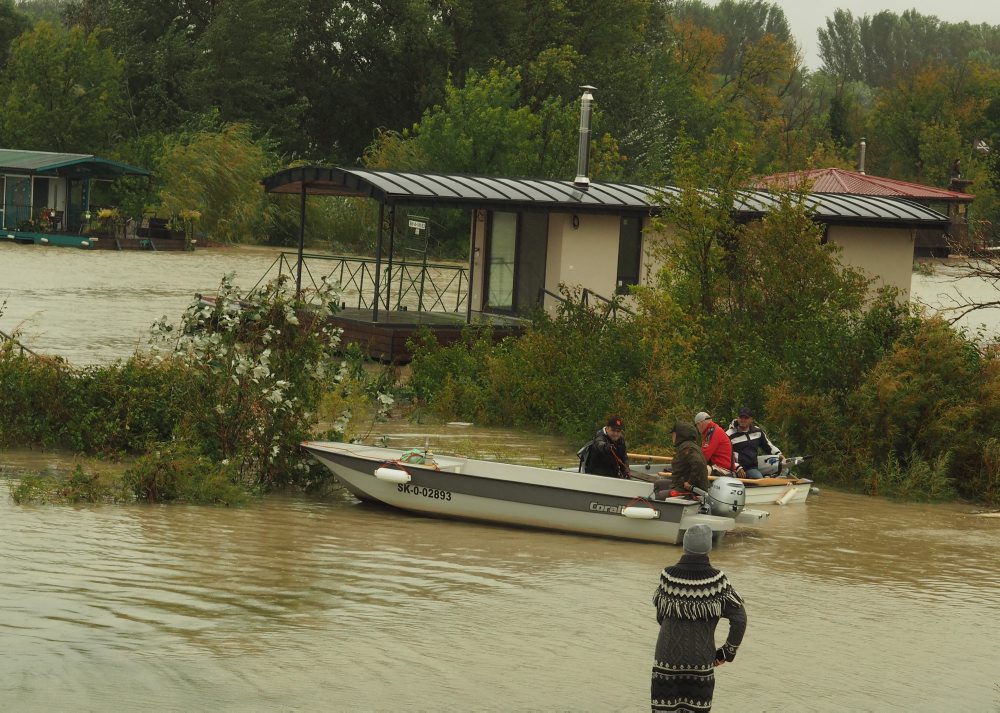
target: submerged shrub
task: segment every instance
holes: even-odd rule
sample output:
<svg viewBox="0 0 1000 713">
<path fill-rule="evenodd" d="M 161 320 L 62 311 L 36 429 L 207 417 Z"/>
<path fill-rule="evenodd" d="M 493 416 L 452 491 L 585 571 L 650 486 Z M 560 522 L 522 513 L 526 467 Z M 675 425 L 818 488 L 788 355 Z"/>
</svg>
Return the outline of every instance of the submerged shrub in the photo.
<svg viewBox="0 0 1000 713">
<path fill-rule="evenodd" d="M 949 475 L 951 452 L 945 452 L 936 457 L 933 461 L 927 461 L 915 453 L 911 454 L 905 462 L 900 460 L 895 453 L 890 453 L 880 464 L 869 467 L 866 489 L 869 494 L 880 495 L 903 500 L 932 502 L 946 500 L 954 497 L 955 490 Z"/>
<path fill-rule="evenodd" d="M 237 467 L 225 461 L 214 461 L 200 454 L 187 445 L 178 442 L 165 444 L 139 459 L 126 470 L 122 480 L 124 488 L 135 500 L 149 502 L 167 502 L 176 501 L 193 503 L 233 505 L 245 502 L 247 498 L 246 490 L 239 486 Z"/>
<path fill-rule="evenodd" d="M 70 472 L 63 474 L 24 474 L 11 492 L 11 497 L 17 504 L 34 503 L 117 503 L 127 499 L 117 475 L 103 471 L 93 470 L 86 470 L 78 463 Z"/>
</svg>

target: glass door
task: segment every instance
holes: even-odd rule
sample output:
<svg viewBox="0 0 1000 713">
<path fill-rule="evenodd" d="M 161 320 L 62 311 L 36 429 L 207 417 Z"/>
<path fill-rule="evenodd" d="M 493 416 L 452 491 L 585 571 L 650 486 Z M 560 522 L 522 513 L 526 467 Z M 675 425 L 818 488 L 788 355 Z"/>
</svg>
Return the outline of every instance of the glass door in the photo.
<svg viewBox="0 0 1000 713">
<path fill-rule="evenodd" d="M 492 212 L 488 247 L 486 281 L 486 309 L 494 311 L 512 312 L 514 307 L 515 266 L 517 239 L 517 214 L 504 212 Z"/>
<path fill-rule="evenodd" d="M 17 229 L 19 225 L 27 223 L 31 217 L 31 180 L 26 177 L 7 176 L 5 181 L 4 198 L 3 227 L 9 229 Z"/>
</svg>

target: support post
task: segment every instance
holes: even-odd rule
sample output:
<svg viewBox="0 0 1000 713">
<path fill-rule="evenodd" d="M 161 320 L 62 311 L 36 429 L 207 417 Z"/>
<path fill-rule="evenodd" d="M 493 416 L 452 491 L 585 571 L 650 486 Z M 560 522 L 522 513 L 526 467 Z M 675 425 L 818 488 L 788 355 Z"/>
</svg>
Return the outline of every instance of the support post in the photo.
<svg viewBox="0 0 1000 713">
<path fill-rule="evenodd" d="M 296 280 L 296 288 L 295 297 L 297 301 L 301 299 L 301 286 L 304 246 L 304 231 L 306 215 L 306 187 L 304 179 L 301 185 L 300 210 L 300 219 L 298 249 L 297 269 Z"/>
<path fill-rule="evenodd" d="M 396 215 L 395 206 L 391 206 L 389 216 L 389 243 L 386 280 L 387 278 L 385 305 L 387 310 L 391 310 L 391 289 L 394 249 L 395 223 L 395 219 Z"/>
<path fill-rule="evenodd" d="M 472 304 L 475 262 L 476 240 L 476 230 L 479 212 L 480 209 L 472 209 L 471 214 L 470 241 L 469 258 L 469 266 L 467 290 L 467 300 L 466 323 L 470 324 L 472 320 Z"/>
<path fill-rule="evenodd" d="M 381 258 L 383 242 L 383 231 L 385 203 L 380 201 L 376 249 L 376 261 L 374 279 L 373 309 L 372 322 L 378 322 L 378 316 L 380 292 Z"/>
</svg>

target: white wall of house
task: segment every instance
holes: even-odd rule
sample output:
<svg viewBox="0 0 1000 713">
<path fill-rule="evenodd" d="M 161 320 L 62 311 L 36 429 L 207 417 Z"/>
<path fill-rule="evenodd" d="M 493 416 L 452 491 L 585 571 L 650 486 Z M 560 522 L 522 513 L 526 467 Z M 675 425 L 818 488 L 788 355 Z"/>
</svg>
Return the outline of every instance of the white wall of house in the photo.
<svg viewBox="0 0 1000 713">
<path fill-rule="evenodd" d="M 614 297 L 616 287 L 620 217 L 615 215 L 552 213 L 550 217 L 546 260 L 545 287 L 548 291 L 558 294 L 560 284 L 585 288 L 607 298 Z M 912 271 L 914 232 L 911 228 L 829 225 L 828 240 L 841 248 L 840 259 L 844 264 L 858 269 L 876 281 L 876 285 L 892 285 L 899 289 L 904 300 L 909 298 Z M 475 212 L 475 233 L 474 272 L 472 280 L 472 310 L 481 311 L 483 302 L 485 239 L 488 216 L 484 209 Z M 671 230 L 667 226 L 665 236 L 653 232 L 650 219 L 646 217 L 643 227 L 642 256 L 640 266 L 640 285 L 653 283 L 662 264 L 654 244 L 669 237 Z M 546 298 L 546 308 L 554 309 L 556 301 Z M 574 214 L 578 224 L 574 226 Z"/>
<path fill-rule="evenodd" d="M 553 213 L 550 217 L 546 275 L 545 284 L 546 289 L 557 294 L 560 283 L 572 286 L 581 286 L 610 299 L 615 293 L 618 258 L 618 240 L 621 222 L 617 215 L 604 215 Z M 577 228 L 573 224 L 574 214 L 578 220 Z"/>
<path fill-rule="evenodd" d="M 912 273 L 914 238 L 914 232 L 911 228 L 877 227 L 867 227 L 832 225 L 828 229 L 828 241 L 841 247 L 840 259 L 843 264 L 856 268 L 875 280 L 876 286 L 887 285 L 895 286 L 901 290 L 901 300 L 909 299 Z"/>
</svg>

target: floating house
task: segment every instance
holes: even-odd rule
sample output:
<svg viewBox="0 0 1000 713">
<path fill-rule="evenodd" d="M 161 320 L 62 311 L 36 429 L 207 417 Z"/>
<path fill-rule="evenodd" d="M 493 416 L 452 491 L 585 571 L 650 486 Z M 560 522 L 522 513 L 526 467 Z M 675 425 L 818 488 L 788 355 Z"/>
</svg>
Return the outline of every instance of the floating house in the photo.
<svg viewBox="0 0 1000 713">
<path fill-rule="evenodd" d="M 364 345 L 372 357 L 404 362 L 410 356 L 402 345 L 421 324 L 428 325 L 422 309 L 415 313 L 392 301 L 393 279 L 399 280 L 399 293 L 408 277 L 394 248 L 399 226 L 412 224 L 412 214 L 437 207 L 468 210 L 470 230 L 467 268 L 463 272 L 465 295 L 451 314 L 435 313 L 433 319 L 486 319 L 503 328 L 516 330 L 518 318 L 539 308 L 553 310 L 562 298 L 560 287 L 567 286 L 617 309 L 632 286 L 649 279 L 659 271 L 652 242 L 670 238 L 656 234 L 651 223 L 661 210 L 661 194 L 678 194 L 678 188 L 593 181 L 588 176 L 592 87 L 583 87 L 576 177 L 571 181 L 300 166 L 286 169 L 261 179 L 267 193 L 300 195 L 301 204 L 296 286 L 302 289 L 304 224 L 308 195 L 371 198 L 379 203 L 371 301 L 339 317 L 345 340 Z M 867 273 L 878 284 L 894 286 L 908 300 L 916 236 L 922 232 L 943 233 L 950 217 L 920 203 L 896 196 L 811 192 L 802 197 L 808 210 L 824 229 L 822 241 L 840 245 L 842 261 Z M 764 189 L 738 192 L 732 210 L 737 222 L 757 220 L 779 205 L 781 197 Z M 452 331 L 444 342 L 457 338 L 455 321 L 451 325 L 435 324 L 434 332 Z"/>
<path fill-rule="evenodd" d="M 457 323 L 488 318 L 500 325 L 516 325 L 518 317 L 541 306 L 551 310 L 557 305 L 560 284 L 578 287 L 594 299 L 609 302 L 659 269 L 649 245 L 658 238 L 650 229 L 650 220 L 660 209 L 655 197 L 660 192 L 677 192 L 676 188 L 592 181 L 584 187 L 573 181 L 542 180 L 302 166 L 281 171 L 262 180 L 267 192 L 300 195 L 304 205 L 307 195 L 366 197 L 379 202 L 374 293 L 383 296 L 360 309 L 345 311 L 343 318 L 344 338 L 368 346 L 370 355 L 392 361 L 406 361 L 405 341 L 425 318 L 410 310 L 396 311 L 391 304 L 393 264 L 400 261 L 391 248 L 397 224 L 412 212 L 434 207 L 464 208 L 469 211 L 470 246 L 465 273 L 467 294 L 461 302 L 463 309 L 450 314 L 452 331 Z M 813 193 L 804 198 L 815 219 L 824 226 L 824 240 L 841 245 L 843 262 L 859 267 L 883 283 L 897 286 L 905 299 L 909 294 L 915 235 L 922 230 L 944 231 L 949 217 L 913 201 L 891 197 Z M 733 209 L 738 220 L 757 220 L 779 204 L 778 197 L 766 191 L 740 192 Z"/>
<path fill-rule="evenodd" d="M 184 240 L 155 240 L 141 232 L 138 225 L 129 230 L 129 221 L 111 206 L 92 206 L 92 191 L 97 181 L 110 181 L 125 176 L 150 177 L 150 172 L 141 168 L 87 154 L 63 153 L 0 149 L 0 239 L 25 244 L 67 246 L 95 249 L 184 249 Z M 109 217 L 101 219 L 102 211 Z"/>
<path fill-rule="evenodd" d="M 774 174 L 758 178 L 755 184 L 762 189 L 800 190 L 804 187 L 813 193 L 826 194 L 881 196 L 909 200 L 933 209 L 947 216 L 948 222 L 944 229 L 934 226 L 918 228 L 914 235 L 914 254 L 919 256 L 946 257 L 956 249 L 964 250 L 969 248 L 967 213 L 968 206 L 974 201 L 975 195 L 964 192 L 972 182 L 962 178 L 957 164 L 953 169 L 950 184 L 947 189 L 866 174 L 862 171 L 850 171 L 838 168 L 814 169 Z"/>
</svg>

